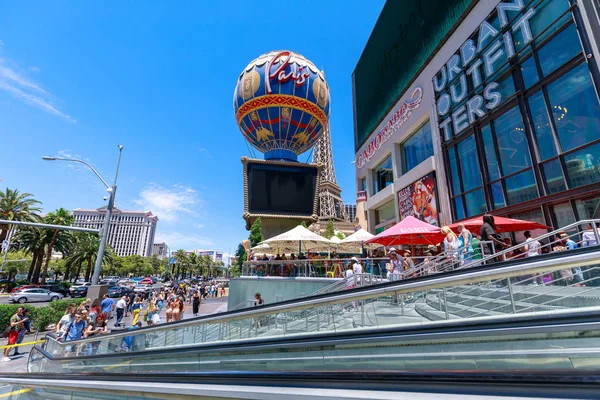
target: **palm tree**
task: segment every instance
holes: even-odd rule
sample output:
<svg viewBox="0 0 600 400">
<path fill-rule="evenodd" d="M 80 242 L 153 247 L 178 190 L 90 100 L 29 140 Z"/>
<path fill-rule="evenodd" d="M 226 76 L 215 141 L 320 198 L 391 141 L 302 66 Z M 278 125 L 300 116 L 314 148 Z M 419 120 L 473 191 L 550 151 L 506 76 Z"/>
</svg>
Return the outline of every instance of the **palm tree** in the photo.
<svg viewBox="0 0 600 400">
<path fill-rule="evenodd" d="M 32 254 L 32 260 L 30 264 L 27 280 L 30 283 L 37 267 L 38 272 L 42 264 L 47 237 L 47 230 L 34 227 L 28 227 L 19 230 L 17 238 L 19 241 L 22 249 L 28 253 Z"/>
<path fill-rule="evenodd" d="M 44 222 L 49 224 L 66 226 L 70 225 L 74 222 L 74 218 L 72 214 L 68 211 L 63 208 L 60 208 L 53 212 L 48 213 L 44 219 Z M 58 234 L 64 235 L 69 233 L 62 231 L 62 232 L 58 229 L 54 229 L 52 237 L 48 245 L 45 263 L 44 266 L 42 278 L 42 283 L 46 282 L 48 272 L 48 268 L 52 253 Z"/>
<path fill-rule="evenodd" d="M 190 278 L 192 277 L 192 273 L 198 274 L 196 269 L 198 265 L 198 257 L 195 253 L 191 253 L 188 257 L 188 259 L 190 266 Z"/>
<path fill-rule="evenodd" d="M 86 263 L 85 280 L 88 281 L 91 275 L 93 265 L 95 264 L 99 247 L 99 237 L 95 234 L 83 232 L 79 232 L 75 234 L 75 241 L 72 253 L 67 258 L 67 266 L 69 267 L 73 266 L 77 267 L 77 272 L 74 277 L 78 277 L 83 264 Z M 103 256 L 103 263 L 111 263 L 113 258 L 112 250 L 108 244 Z"/>
<path fill-rule="evenodd" d="M 17 190 L 12 190 L 7 187 L 4 192 L 0 191 L 0 219 L 16 221 L 35 222 L 39 221 L 41 218 L 39 214 L 41 210 L 38 206 L 40 202 L 32 198 L 32 195 L 28 193 L 21 193 Z M 0 244 L 6 239 L 10 225 L 4 224 L 0 224 Z"/>
<path fill-rule="evenodd" d="M 175 260 L 176 258 L 177 268 L 177 273 L 175 276 L 176 279 L 179 279 L 180 272 L 181 268 L 188 260 L 185 250 L 181 249 L 178 249 L 174 254 Z"/>
</svg>

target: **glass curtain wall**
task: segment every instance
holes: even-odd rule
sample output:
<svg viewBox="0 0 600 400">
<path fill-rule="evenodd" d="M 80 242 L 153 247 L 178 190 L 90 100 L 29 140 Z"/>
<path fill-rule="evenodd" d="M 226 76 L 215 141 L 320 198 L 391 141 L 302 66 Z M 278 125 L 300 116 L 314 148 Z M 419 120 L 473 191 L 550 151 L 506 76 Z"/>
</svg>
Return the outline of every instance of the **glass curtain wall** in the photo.
<svg viewBox="0 0 600 400">
<path fill-rule="evenodd" d="M 452 197 L 453 216 L 455 220 L 529 201 L 541 197 L 600 182 L 600 107 L 598 96 L 586 58 L 583 43 L 587 43 L 584 33 L 577 28 L 576 17 L 580 14 L 573 0 L 525 0 L 526 6 L 522 11 L 507 13 L 513 25 L 532 8 L 536 11 L 528 17 L 533 38 L 526 46 L 520 30 L 511 30 L 515 55 L 509 61 L 505 53 L 495 61 L 495 71 L 488 77 L 483 66 L 480 85 L 475 87 L 473 79 L 467 82 L 469 95 L 463 101 L 451 106 L 443 100 L 443 93 L 437 93 L 438 112 L 442 106 L 453 116 L 466 104 L 469 97 L 484 92 L 486 85 L 497 83 L 495 90 L 499 95 L 498 104 L 492 111 L 474 120 L 467 129 L 456 132 L 454 124 L 447 125 L 441 134 Z M 498 30 L 500 39 L 502 33 L 510 30 L 511 24 L 502 29 L 496 15 L 487 20 Z M 459 85 L 461 77 L 457 75 L 448 85 Z M 494 46 L 495 40 L 490 40 L 486 47 Z M 442 124 L 444 116 L 437 121 Z"/>
<path fill-rule="evenodd" d="M 375 194 L 379 192 L 389 185 L 393 183 L 393 168 L 391 154 L 380 164 L 373 170 L 374 191 L 373 193 Z"/>
</svg>

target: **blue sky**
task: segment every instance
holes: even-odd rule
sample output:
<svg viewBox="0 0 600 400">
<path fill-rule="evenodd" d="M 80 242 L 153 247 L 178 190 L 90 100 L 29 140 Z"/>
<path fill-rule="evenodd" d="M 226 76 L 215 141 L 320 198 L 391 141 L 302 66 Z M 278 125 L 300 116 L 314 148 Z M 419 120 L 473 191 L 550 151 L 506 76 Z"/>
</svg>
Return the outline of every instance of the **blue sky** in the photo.
<svg viewBox="0 0 600 400">
<path fill-rule="evenodd" d="M 156 240 L 165 240 L 171 248 L 232 250 L 247 236 L 243 219 L 242 156 L 250 154 L 233 116 L 232 95 L 238 75 L 251 59 L 271 50 L 286 49 L 301 53 L 325 71 L 332 98 L 331 130 L 337 175 L 345 202 L 354 202 L 353 128 L 351 74 L 385 0 L 340 0 L 293 2 L 270 1 L 86 2 L 2 2 L 0 15 L 0 185 L 36 195 L 46 212 L 58 208 L 96 208 L 102 206 L 105 189 L 92 173 L 75 163 L 41 161 L 43 154 L 79 157 L 92 163 L 105 179 L 112 181 L 118 153 L 117 144 L 124 145 L 116 205 L 123 209 L 150 209 L 160 217 Z"/>
</svg>

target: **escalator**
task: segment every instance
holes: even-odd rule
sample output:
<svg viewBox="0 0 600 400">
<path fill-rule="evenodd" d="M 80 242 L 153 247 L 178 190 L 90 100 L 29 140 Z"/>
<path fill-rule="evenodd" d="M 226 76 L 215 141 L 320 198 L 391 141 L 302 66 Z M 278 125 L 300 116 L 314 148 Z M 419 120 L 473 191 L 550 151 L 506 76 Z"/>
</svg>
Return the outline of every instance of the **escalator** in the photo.
<svg viewBox="0 0 600 400">
<path fill-rule="evenodd" d="M 268 391 L 288 387 L 287 394 L 307 397 L 309 390 L 351 390 L 356 398 L 386 398 L 383 393 L 434 392 L 439 396 L 490 395 L 566 398 L 597 398 L 600 363 L 600 298 L 600 250 L 594 247 L 481 267 L 279 303 L 66 343 L 58 342 L 49 334 L 44 345 L 31 351 L 28 363 L 29 374 L 0 377 L 0 381 L 30 390 L 17 396 L 34 396 L 37 388 L 59 390 L 62 383 L 93 382 L 92 386 L 135 396 L 150 396 L 145 387 L 175 395 L 164 388 L 174 383 L 220 387 L 213 398 L 282 398 Z M 572 283 L 558 273 L 566 268 L 585 268 L 587 280 L 582 283 Z M 549 286 L 534 286 L 531 278 L 539 274 L 552 274 L 557 277 Z M 116 382 L 142 382 L 127 390 L 115 388 Z M 234 395 L 226 391 L 233 385 L 247 388 Z M 353 398 L 345 392 L 324 398 Z M 71 398 L 42 396 L 13 398 Z M 78 395 L 72 398 L 105 398 Z M 361 389 L 371 393 L 361 397 Z"/>
</svg>

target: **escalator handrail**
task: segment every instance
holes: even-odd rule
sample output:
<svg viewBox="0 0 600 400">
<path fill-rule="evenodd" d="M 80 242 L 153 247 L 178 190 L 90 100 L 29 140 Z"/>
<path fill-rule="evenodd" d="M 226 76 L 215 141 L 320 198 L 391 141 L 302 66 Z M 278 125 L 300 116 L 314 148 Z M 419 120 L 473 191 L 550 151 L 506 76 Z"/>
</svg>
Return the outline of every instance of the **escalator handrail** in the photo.
<svg viewBox="0 0 600 400">
<path fill-rule="evenodd" d="M 496 317 L 490 317 L 486 320 L 472 320 L 463 322 L 451 321 L 435 326 L 388 327 L 373 329 L 342 332 L 325 332 L 315 333 L 308 336 L 275 337 L 248 339 L 223 343 L 200 343 L 184 346 L 149 349 L 135 352 L 72 356 L 68 357 L 52 355 L 42 348 L 34 347 L 30 356 L 30 362 L 34 350 L 40 351 L 49 361 L 63 362 L 123 358 L 138 358 L 153 355 L 167 356 L 175 354 L 206 352 L 224 352 L 231 351 L 238 352 L 292 349 L 320 346 L 324 347 L 345 346 L 364 343 L 382 343 L 393 340 L 447 340 L 477 336 L 500 336 L 530 335 L 551 332 L 555 333 L 575 330 L 592 331 L 600 329 L 600 309 L 592 310 L 579 310 L 568 313 L 557 314 L 549 321 L 546 315 L 515 315 Z"/>
<path fill-rule="evenodd" d="M 327 293 L 307 298 L 303 298 L 284 301 L 279 303 L 267 304 L 249 309 L 236 310 L 178 321 L 170 323 L 145 327 L 136 330 L 135 335 L 187 327 L 209 323 L 221 323 L 251 318 L 255 318 L 284 312 L 299 311 L 321 306 L 380 297 L 395 294 L 404 294 L 440 288 L 500 279 L 534 273 L 547 272 L 587 265 L 600 264 L 600 246 L 591 246 L 562 252 L 536 256 L 535 259 L 527 258 L 512 260 L 470 269 L 462 269 L 448 272 L 348 290 L 341 292 Z M 132 336 L 132 331 L 109 332 L 101 337 L 86 338 L 67 342 L 57 342 L 62 345 L 101 341 L 121 337 Z"/>
</svg>

